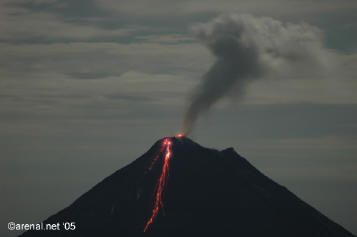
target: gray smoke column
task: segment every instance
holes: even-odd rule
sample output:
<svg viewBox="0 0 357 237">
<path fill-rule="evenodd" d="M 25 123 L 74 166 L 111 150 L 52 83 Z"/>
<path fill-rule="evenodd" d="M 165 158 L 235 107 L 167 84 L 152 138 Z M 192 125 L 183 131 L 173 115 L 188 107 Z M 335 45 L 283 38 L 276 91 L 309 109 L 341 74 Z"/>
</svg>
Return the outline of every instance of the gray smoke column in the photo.
<svg viewBox="0 0 357 237">
<path fill-rule="evenodd" d="M 243 99 L 247 85 L 253 81 L 273 75 L 280 75 L 293 69 L 300 68 L 304 65 L 310 68 L 314 67 L 317 68 L 323 57 L 322 34 L 318 28 L 305 24 L 296 24 L 286 23 L 267 17 L 256 17 L 246 14 L 240 15 L 232 15 L 219 17 L 206 24 L 196 25 L 193 30 L 198 39 L 204 43 L 211 52 L 215 58 L 215 62 L 211 67 L 203 76 L 201 82 L 194 92 L 184 118 L 182 129 L 183 134 L 188 134 L 191 130 L 198 117 L 207 110 L 220 99 L 230 93 L 235 93 L 239 99 Z"/>
</svg>

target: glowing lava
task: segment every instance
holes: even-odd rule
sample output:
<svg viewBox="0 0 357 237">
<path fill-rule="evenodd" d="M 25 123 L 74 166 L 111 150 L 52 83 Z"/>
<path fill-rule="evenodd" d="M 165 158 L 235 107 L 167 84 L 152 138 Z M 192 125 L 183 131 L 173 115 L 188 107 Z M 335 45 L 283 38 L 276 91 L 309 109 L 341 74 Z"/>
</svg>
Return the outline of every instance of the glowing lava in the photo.
<svg viewBox="0 0 357 237">
<path fill-rule="evenodd" d="M 185 136 L 183 133 L 178 133 L 178 135 L 177 133 L 175 137 L 177 138 L 181 138 Z"/>
<path fill-rule="evenodd" d="M 165 138 L 163 142 L 161 147 L 160 152 L 157 157 L 154 160 L 158 158 L 163 151 L 165 150 L 164 157 L 164 162 L 162 168 L 161 174 L 157 184 L 155 196 L 154 205 L 151 216 L 147 222 L 144 228 L 144 232 L 146 232 L 158 214 L 160 210 L 160 208 L 163 208 L 163 202 L 162 197 L 166 182 L 169 170 L 169 162 L 172 155 L 172 149 L 171 151 L 172 142 L 169 138 Z"/>
</svg>

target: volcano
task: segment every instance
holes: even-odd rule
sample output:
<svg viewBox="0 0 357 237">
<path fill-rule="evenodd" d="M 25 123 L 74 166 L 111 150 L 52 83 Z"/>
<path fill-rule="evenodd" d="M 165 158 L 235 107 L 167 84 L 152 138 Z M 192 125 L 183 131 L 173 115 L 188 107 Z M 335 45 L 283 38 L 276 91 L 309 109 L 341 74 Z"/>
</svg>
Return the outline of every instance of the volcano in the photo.
<svg viewBox="0 0 357 237">
<path fill-rule="evenodd" d="M 301 200 L 295 195 L 260 172 L 231 148 L 220 151 L 203 147 L 186 137 L 167 137 L 158 141 L 143 155 L 127 166 L 117 171 L 99 183 L 69 206 L 56 214 L 48 218 L 44 223 L 52 223 L 75 222 L 76 229 L 67 231 L 63 229 L 55 231 L 29 231 L 24 233 L 22 237 L 41 236 L 97 236 L 166 236 L 229 236 L 260 237 L 264 236 L 279 237 L 332 237 L 353 236 L 352 234 Z"/>
</svg>

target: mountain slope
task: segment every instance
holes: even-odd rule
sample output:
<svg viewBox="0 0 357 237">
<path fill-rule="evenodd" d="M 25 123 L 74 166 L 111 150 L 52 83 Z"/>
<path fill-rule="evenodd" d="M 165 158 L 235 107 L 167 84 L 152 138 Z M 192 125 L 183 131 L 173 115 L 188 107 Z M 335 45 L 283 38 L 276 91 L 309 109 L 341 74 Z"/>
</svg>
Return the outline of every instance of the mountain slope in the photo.
<svg viewBox="0 0 357 237">
<path fill-rule="evenodd" d="M 209 236 L 233 235 L 240 236 L 269 236 L 340 237 L 353 235 L 302 201 L 284 187 L 276 183 L 261 173 L 231 148 L 221 151 L 205 148 L 187 138 L 168 138 L 172 143 L 172 154 L 169 165 L 169 173 L 162 196 L 163 200 L 163 206 L 147 232 L 143 233 L 144 226 L 152 214 L 157 183 L 162 171 L 164 155 L 158 156 L 162 150 L 164 139 L 155 143 L 149 151 L 129 165 L 119 170 L 105 179 L 79 198 L 73 204 L 47 219 L 45 223 L 69 222 L 74 221 L 77 227 L 75 231 L 30 231 L 25 233 L 23 237 L 40 236 L 137 236 L 145 235 L 160 236 L 204 235 Z"/>
</svg>

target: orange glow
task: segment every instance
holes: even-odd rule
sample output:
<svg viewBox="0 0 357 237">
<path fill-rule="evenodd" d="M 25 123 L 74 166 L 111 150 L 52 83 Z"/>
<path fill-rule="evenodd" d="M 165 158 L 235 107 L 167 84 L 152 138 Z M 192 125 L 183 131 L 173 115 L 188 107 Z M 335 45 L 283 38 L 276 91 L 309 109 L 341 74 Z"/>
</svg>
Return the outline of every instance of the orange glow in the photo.
<svg viewBox="0 0 357 237">
<path fill-rule="evenodd" d="M 172 155 L 172 152 L 171 147 L 172 143 L 170 139 L 169 138 L 165 138 L 161 147 L 160 152 L 157 157 L 159 157 L 163 150 L 165 150 L 164 161 L 162 168 L 161 174 L 157 184 L 157 187 L 155 195 L 154 205 L 151 216 L 147 222 L 144 228 L 144 232 L 146 232 L 158 214 L 160 210 L 160 208 L 163 208 L 163 202 L 162 198 L 163 192 L 165 188 L 166 183 L 169 170 L 169 162 Z"/>
<path fill-rule="evenodd" d="M 183 133 L 179 133 L 178 134 L 177 133 L 175 137 L 177 138 L 181 138 L 185 136 L 184 135 Z"/>
</svg>

